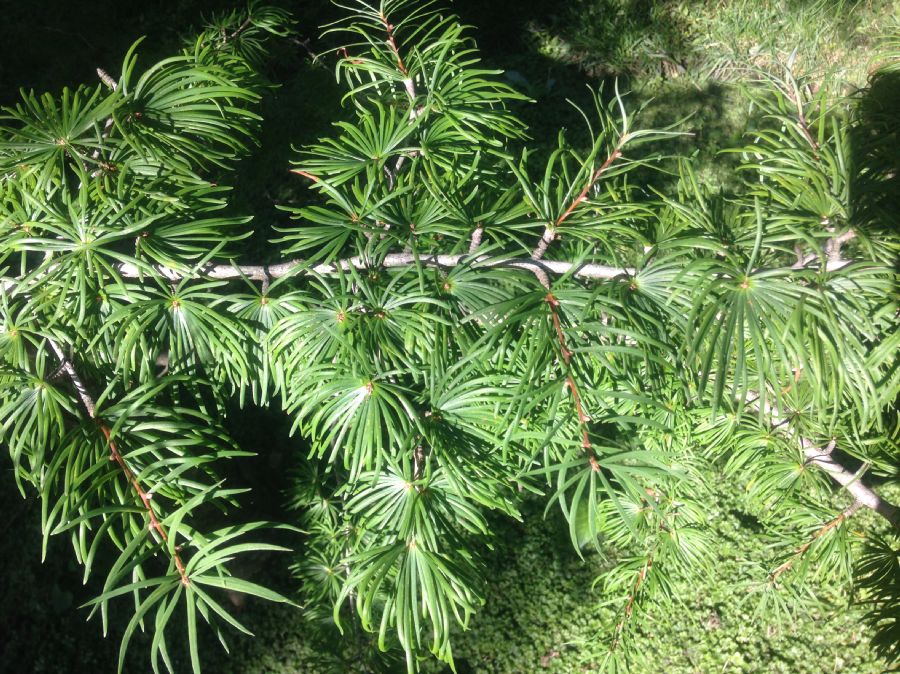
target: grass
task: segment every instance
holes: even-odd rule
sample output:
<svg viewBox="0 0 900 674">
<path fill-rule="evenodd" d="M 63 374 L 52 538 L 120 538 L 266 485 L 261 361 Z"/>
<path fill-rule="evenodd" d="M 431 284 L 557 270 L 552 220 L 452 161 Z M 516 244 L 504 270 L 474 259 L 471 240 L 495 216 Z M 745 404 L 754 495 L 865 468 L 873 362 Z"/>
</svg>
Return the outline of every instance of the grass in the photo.
<svg viewBox="0 0 900 674">
<path fill-rule="evenodd" d="M 664 671 L 674 674 L 740 673 L 751 674 L 878 674 L 886 665 L 871 652 L 861 609 L 847 603 L 849 597 L 815 582 L 810 586 L 825 602 L 778 619 L 755 617 L 755 595 L 748 591 L 765 580 L 775 552 L 759 546 L 759 524 L 741 508 L 740 488 L 723 484 L 713 493 L 717 507 L 710 516 L 718 560 L 713 574 L 702 579 L 680 579 L 672 590 L 676 601 L 652 608 L 652 620 L 642 633 L 643 655 L 634 668 L 635 674 Z M 571 674 L 595 671 L 609 643 L 610 610 L 601 606 L 603 597 L 592 585 L 596 570 L 607 562 L 595 553 L 582 560 L 572 550 L 565 523 L 555 508 L 544 519 L 542 502 L 527 503 L 523 522 L 498 521 L 496 542 L 486 559 L 486 604 L 476 615 L 468 632 L 458 634 L 453 642 L 458 674 Z M 116 655 L 118 634 L 128 611 L 112 615 L 110 639 L 101 640 L 99 622 L 84 623 L 86 612 L 77 608 L 96 588 L 78 586 L 79 573 L 66 540 L 53 540 L 47 565 L 40 565 L 39 505 L 33 500 L 21 501 L 9 479 L 0 487 L 0 502 L 14 536 L 0 536 L 0 591 L 5 600 L 0 622 L 5 638 L 0 645 L 0 671 L 52 674 L 58 672 L 111 671 Z M 235 609 L 256 637 L 230 637 L 232 655 L 222 652 L 212 634 L 205 634 L 204 670 L 221 674 L 399 674 L 405 670 L 396 654 L 378 654 L 373 639 L 351 628 L 342 636 L 326 621 L 290 607 L 251 600 Z M 287 579 L 286 560 L 277 556 L 261 558 L 252 573 L 269 581 Z M 125 671 L 131 674 L 149 674 L 143 635 L 129 653 Z M 873 515 L 859 512 L 860 527 L 867 531 L 880 526 Z M 180 648 L 172 653 L 179 671 L 188 669 L 186 654 Z M 448 669 L 431 662 L 425 674 L 450 674 Z M 888 495 L 897 500 L 897 485 Z"/>
<path fill-rule="evenodd" d="M 742 673 L 791 674 L 874 674 L 883 671 L 885 664 L 871 655 L 860 609 L 846 607 L 846 600 L 823 586 L 812 585 L 827 604 L 777 620 L 755 617 L 755 595 L 748 591 L 767 578 L 764 570 L 772 552 L 758 546 L 759 537 L 746 535 L 757 526 L 753 517 L 740 510 L 730 489 L 715 494 L 720 505 L 711 518 L 718 560 L 713 575 L 702 579 L 681 579 L 673 589 L 674 602 L 653 608 L 650 624 L 641 634 L 642 654 L 633 665 L 635 673 L 666 671 L 672 674 Z M 534 511 L 521 526 L 510 527 L 492 556 L 486 578 L 491 578 L 486 605 L 473 621 L 472 630 L 454 641 L 459 673 L 502 674 L 549 672 L 559 674 L 596 671 L 609 643 L 612 614 L 601 606 L 603 597 L 591 586 L 595 567 L 604 563 L 598 556 L 581 561 L 565 547 L 565 526 L 554 516 L 544 520 Z"/>
<path fill-rule="evenodd" d="M 582 120 L 569 103 L 590 107 L 585 85 L 595 87 L 617 78 L 623 91 L 628 91 L 631 108 L 645 108 L 638 124 L 660 127 L 686 120 L 680 129 L 691 134 L 669 144 L 669 152 L 693 155 L 699 177 L 713 187 L 728 190 L 737 186 L 732 161 L 718 150 L 736 144 L 747 127 L 752 112 L 739 87 L 760 70 L 780 73 L 790 60 L 796 73 L 836 73 L 851 89 L 863 86 L 885 40 L 900 35 L 900 0 L 572 0 L 552 4 L 537 0 L 496 0 L 491 3 L 457 0 L 456 7 L 465 21 L 472 24 L 489 65 L 504 69 L 510 82 L 534 98 L 536 103 L 519 111 L 530 127 L 534 143 L 553 145 L 558 127 L 566 127 L 570 143 L 579 148 L 590 144 Z M 664 189 L 670 184 L 663 180 L 656 186 Z"/>
<path fill-rule="evenodd" d="M 695 0 L 665 0 L 656 3 L 637 0 L 575 0 L 567 3 L 548 21 L 530 21 L 526 29 L 537 51 L 553 59 L 572 64 L 591 76 L 628 75 L 645 78 L 741 79 L 749 67 L 776 69 L 796 51 L 795 60 L 801 70 L 812 73 L 835 68 L 847 80 L 862 85 L 877 38 L 895 29 L 900 5 L 896 0 L 725 0 L 701 3 Z"/>
</svg>

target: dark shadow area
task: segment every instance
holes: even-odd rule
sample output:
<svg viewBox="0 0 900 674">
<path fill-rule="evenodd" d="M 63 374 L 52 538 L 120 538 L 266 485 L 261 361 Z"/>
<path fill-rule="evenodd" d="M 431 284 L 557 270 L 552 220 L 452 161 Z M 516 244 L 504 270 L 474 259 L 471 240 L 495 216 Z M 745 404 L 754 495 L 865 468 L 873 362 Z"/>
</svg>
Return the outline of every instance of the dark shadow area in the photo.
<svg viewBox="0 0 900 674">
<path fill-rule="evenodd" d="M 900 65 L 892 70 L 882 70 L 873 75 L 868 86 L 858 94 L 857 124 L 851 137 L 853 162 L 856 169 L 853 173 L 854 180 L 851 186 L 852 224 L 861 231 L 876 236 L 900 232 L 900 141 Z"/>
<path fill-rule="evenodd" d="M 537 49 L 537 42 L 529 37 L 529 25 L 550 23 L 560 10 L 560 5 L 539 0 L 498 0 L 494 2 L 479 2 L 475 0 L 459 0 L 452 6 L 464 23 L 470 25 L 482 58 L 489 67 L 504 71 L 504 79 L 517 90 L 533 99 L 534 103 L 521 103 L 514 106 L 515 113 L 526 123 L 533 144 L 550 151 L 555 146 L 558 129 L 566 129 L 568 141 L 577 147 L 589 144 L 589 135 L 581 115 L 574 106 L 590 111 L 593 105 L 588 86 L 595 88 L 601 85 L 605 79 L 587 75 L 575 65 L 541 54 Z"/>
<path fill-rule="evenodd" d="M 236 5 L 230 0 L 147 0 L 140 2 L 117 2 L 113 0 L 93 0 L 86 2 L 72 2 L 65 0 L 0 0 L 0 93 L 0 103 L 9 104 L 17 100 L 19 88 L 56 92 L 64 87 L 97 82 L 96 68 L 102 68 L 113 74 L 119 71 L 124 53 L 141 36 L 147 36 L 141 50 L 150 63 L 173 53 L 181 44 L 181 39 L 203 23 L 203 18 L 215 12 L 230 9 Z"/>
<path fill-rule="evenodd" d="M 231 0 L 154 0 L 140 3 L 124 3 L 113 0 L 94 0 L 82 4 L 63 0 L 37 0 L 30 2 L 0 0 L 0 11 L 5 19 L 0 25 L 0 105 L 14 105 L 19 99 L 19 89 L 58 94 L 63 88 L 98 84 L 97 67 L 117 78 L 124 55 L 136 40 L 145 37 L 138 49 L 138 71 L 176 53 L 211 16 L 240 7 L 242 3 Z M 332 122 L 341 118 L 340 92 L 334 77 L 331 62 L 312 63 L 320 25 L 334 19 L 336 9 L 326 0 L 298 1 L 274 0 L 274 4 L 290 7 L 296 21 L 296 36 L 273 44 L 273 56 L 263 73 L 274 85 L 259 106 L 263 121 L 257 149 L 238 164 L 237 170 L 219 177 L 222 184 L 233 186 L 227 211 L 235 215 L 254 214 L 254 235 L 242 244 L 244 252 L 258 262 L 273 257 L 272 247 L 266 245 L 275 224 L 289 219 L 277 206 L 291 205 L 308 197 L 301 178 L 289 172 L 290 160 L 296 157 L 295 149 L 329 133 Z"/>
<path fill-rule="evenodd" d="M 143 64 L 149 64 L 171 55 L 214 15 L 237 9 L 247 3 L 236 0 L 145 0 L 141 2 L 122 2 L 118 0 L 91 0 L 84 2 L 65 0 L 0 0 L 0 106 L 17 101 L 19 88 L 34 89 L 36 93 L 57 92 L 66 86 L 98 83 L 96 68 L 103 68 L 114 76 L 120 68 L 125 53 L 137 39 L 145 37 L 140 49 Z M 292 43 L 296 51 L 306 55 L 307 44 L 318 36 L 318 26 L 332 19 L 335 11 L 328 0 L 269 0 L 268 4 L 289 8 L 296 21 L 297 38 Z M 289 61 L 279 61 L 272 68 L 282 75 L 294 65 Z"/>
<path fill-rule="evenodd" d="M 101 571 L 82 586 L 83 568 L 76 562 L 69 536 L 65 534 L 50 538 L 45 562 L 41 564 L 41 504 L 33 494 L 24 500 L 16 489 L 10 469 L 0 472 L 0 512 L 4 513 L 0 527 L 0 596 L 2 603 L 0 618 L 0 674 L 47 674 L 113 671 L 117 661 L 119 638 L 131 615 L 129 607 L 113 606 L 110 618 L 110 638 L 103 639 L 99 617 L 87 622 L 88 611 L 78 607 L 102 592 L 103 577 Z M 125 671 L 144 672 L 149 641 L 136 634 L 133 650 L 126 662 Z"/>
<path fill-rule="evenodd" d="M 258 149 L 238 164 L 236 171 L 226 176 L 222 182 L 234 186 L 229 199 L 229 210 L 236 215 L 253 214 L 254 220 L 248 225 L 254 229 L 254 236 L 240 245 L 246 258 L 258 262 L 273 262 L 279 258 L 278 249 L 267 242 L 278 235 L 274 226 L 288 224 L 290 215 L 278 208 L 282 206 L 298 206 L 319 197 L 307 188 L 309 182 L 290 171 L 292 161 L 298 158 L 298 148 L 332 134 L 332 124 L 349 111 L 340 105 L 341 91 L 329 66 L 312 62 L 306 52 L 293 49 L 289 54 L 291 67 L 270 76 L 279 84 L 266 95 L 258 111 L 263 118 Z M 288 59 L 283 58 L 277 63 L 279 71 Z"/>
<path fill-rule="evenodd" d="M 465 21 L 478 27 L 478 38 L 488 57 L 495 57 L 498 51 L 532 56 L 541 41 L 553 60 L 575 67 L 594 80 L 609 76 L 620 76 L 635 72 L 645 60 L 658 60 L 661 74 L 665 74 L 667 61 L 674 72 L 682 71 L 683 54 L 687 48 L 686 30 L 672 10 L 674 4 L 647 0 L 571 0 L 559 3 L 541 2 L 537 0 L 500 0 L 495 2 L 479 3 L 473 0 L 459 0 L 454 6 Z"/>
<path fill-rule="evenodd" d="M 254 452 L 254 456 L 238 457 L 222 464 L 221 475 L 230 483 L 240 484 L 252 489 L 241 502 L 246 505 L 250 518 L 273 521 L 285 521 L 285 491 L 290 483 L 290 475 L 300 459 L 308 454 L 308 446 L 302 437 L 297 434 L 290 436 L 292 418 L 284 413 L 276 401 L 269 407 L 246 406 L 241 409 L 235 400 L 227 412 L 224 425 L 230 437 L 243 449 Z"/>
<path fill-rule="evenodd" d="M 590 146 L 590 136 L 579 107 L 592 121 L 595 117 L 590 89 L 603 88 L 604 99 L 611 102 L 617 83 L 635 128 L 662 128 L 674 125 L 685 135 L 636 150 L 636 158 L 656 151 L 664 155 L 693 156 L 698 175 L 707 183 L 729 191 L 740 183 L 733 169 L 737 159 L 719 154 L 720 149 L 739 143 L 747 121 L 747 107 L 732 84 L 709 79 L 699 80 L 684 76 L 686 57 L 678 56 L 686 47 L 686 28 L 670 14 L 671 4 L 634 0 L 576 1 L 563 3 L 504 0 L 487 3 L 470 0 L 457 0 L 453 6 L 464 22 L 474 27 L 473 33 L 487 66 L 505 71 L 504 79 L 535 102 L 516 104 L 513 111 L 526 122 L 531 140 L 525 144 L 537 153 L 535 166 L 556 146 L 558 130 L 564 129 L 568 143 L 577 150 Z M 635 64 L 620 66 L 622 52 L 646 52 L 648 38 L 665 41 L 665 48 L 652 58 L 659 62 L 650 76 Z M 671 190 L 676 178 L 658 170 L 640 170 L 638 177 L 639 184 L 665 191 Z M 585 45 L 571 51 L 546 49 L 557 40 L 569 45 L 573 32 L 583 36 Z M 673 162 L 662 162 L 658 168 L 674 169 Z M 666 34 L 659 33 L 659 26 L 666 26 Z"/>
</svg>

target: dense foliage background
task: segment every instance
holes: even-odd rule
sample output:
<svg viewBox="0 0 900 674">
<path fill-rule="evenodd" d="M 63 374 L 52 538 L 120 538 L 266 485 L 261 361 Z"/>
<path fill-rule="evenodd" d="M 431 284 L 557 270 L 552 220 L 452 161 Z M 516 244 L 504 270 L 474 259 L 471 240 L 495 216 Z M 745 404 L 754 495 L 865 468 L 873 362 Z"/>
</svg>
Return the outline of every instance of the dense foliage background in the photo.
<svg viewBox="0 0 900 674">
<path fill-rule="evenodd" d="M 559 124 L 572 127 L 571 143 L 589 145 L 578 116 L 564 100 L 589 101 L 582 84 L 620 75 L 634 90 L 634 101 L 648 101 L 648 119 L 659 127 L 693 113 L 685 126 L 696 135 L 677 139 L 673 151 L 697 150 L 700 178 L 712 185 L 733 185 L 732 159 L 715 154 L 723 147 L 737 144 L 752 113 L 735 86 L 742 73 L 732 67 L 748 58 L 786 58 L 797 47 L 799 58 L 846 68 L 848 78 L 864 83 L 872 43 L 876 35 L 896 29 L 897 2 L 726 2 L 715 10 L 696 2 L 643 3 L 620 0 L 581 0 L 569 3 L 523 2 L 459 2 L 454 9 L 476 26 L 479 44 L 491 64 L 507 69 L 507 81 L 537 100 L 536 104 L 516 103 L 540 149 L 551 151 Z M 750 540 L 758 525 L 737 498 L 722 497 L 730 506 L 715 514 L 716 572 L 703 587 L 685 584 L 676 594 L 684 599 L 684 609 L 662 609 L 644 630 L 648 671 L 700 672 L 759 671 L 762 661 L 771 672 L 878 672 L 886 665 L 870 651 L 859 608 L 847 608 L 851 598 L 820 589 L 831 602 L 794 615 L 759 618 L 745 596 L 746 571 L 766 555 Z M 590 671 L 606 647 L 596 639 L 602 615 L 591 587 L 594 569 L 605 563 L 599 555 L 582 562 L 572 551 L 559 515 L 534 503 L 521 524 L 497 521 L 500 533 L 491 555 L 487 606 L 454 644 L 459 672 Z M 67 2 L 4 3 L 0 40 L 0 103 L 11 103 L 20 85 L 40 91 L 92 80 L 94 68 L 116 65 L 136 35 L 146 34 L 147 60 L 166 55 L 208 13 L 231 3 L 210 2 L 142 3 L 95 2 L 81 8 Z M 33 499 L 21 500 L 11 478 L 1 482 L 0 552 L 0 632 L 8 635 L 0 648 L 0 670 L 45 672 L 72 671 L 73 662 L 83 663 L 84 671 L 107 671 L 116 656 L 116 640 L 99 641 L 95 623 L 85 624 L 77 607 L 92 594 L 76 582 L 80 574 L 61 540 L 40 566 L 39 508 Z M 315 141 L 339 113 L 340 94 L 328 64 L 313 63 L 308 50 L 316 51 L 317 26 L 331 18 L 334 10 L 323 2 L 290 6 L 299 22 L 299 36 L 279 48 L 269 76 L 283 86 L 263 100 L 263 149 L 242 164 L 232 209 L 272 221 L 276 203 L 302 204 L 306 197 L 285 171 L 291 148 Z M 258 638 L 239 641 L 230 660 L 209 648 L 209 672 L 403 671 L 398 660 L 374 661 L 371 640 L 355 633 L 341 639 L 326 623 L 287 608 L 249 601 L 238 609 L 255 629 Z M 262 461 L 241 463 L 233 472 L 253 485 L 258 518 L 278 519 L 288 471 L 299 467 L 284 425 L 262 410 L 251 410 L 230 421 L 241 444 L 262 454 Z M 260 555 L 248 563 L 247 573 L 256 578 L 289 578 L 285 560 Z M 133 648 L 126 671 L 146 671 L 144 653 Z M 883 485 L 885 496 L 897 498 L 897 485 Z M 731 484 L 716 487 L 721 495 L 736 493 Z M 264 231 L 252 242 L 263 254 Z M 669 177 L 653 175 L 661 188 Z"/>
</svg>

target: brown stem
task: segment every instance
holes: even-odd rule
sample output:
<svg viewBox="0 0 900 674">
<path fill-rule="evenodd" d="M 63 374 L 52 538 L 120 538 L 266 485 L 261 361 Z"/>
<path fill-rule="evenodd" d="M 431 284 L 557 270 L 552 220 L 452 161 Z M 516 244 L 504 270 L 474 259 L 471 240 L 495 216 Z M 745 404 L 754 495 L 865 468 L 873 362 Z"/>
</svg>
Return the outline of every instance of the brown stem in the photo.
<svg viewBox="0 0 900 674">
<path fill-rule="evenodd" d="M 380 14 L 380 18 L 386 32 L 388 45 L 394 54 L 396 59 L 398 68 L 408 80 L 408 72 L 400 54 L 399 49 L 393 34 L 394 27 L 388 20 L 384 13 Z M 415 97 L 413 92 L 412 98 Z"/>
<path fill-rule="evenodd" d="M 320 182 L 320 178 L 314 175 L 302 170 L 298 169 L 291 169 L 291 172 L 295 173 L 304 177 L 310 180 L 315 183 Z"/>
<path fill-rule="evenodd" d="M 119 451 L 111 437 L 110 431 L 106 424 L 97 419 L 99 427 L 107 442 L 112 459 L 117 463 L 128 481 L 141 501 L 148 515 L 151 529 L 157 532 L 164 543 L 168 543 L 169 539 L 167 532 L 156 516 L 152 503 L 152 497 L 143 488 Z M 190 582 L 186 572 L 185 566 L 176 547 L 173 553 L 173 559 L 184 586 L 188 586 Z"/>
<path fill-rule="evenodd" d="M 561 355 L 567 370 L 566 377 L 566 385 L 572 394 L 573 403 L 581 430 L 582 438 L 582 447 L 587 454 L 592 470 L 599 471 L 600 465 L 590 441 L 587 423 L 591 419 L 585 414 L 580 393 L 575 380 L 571 373 L 571 353 L 568 349 L 558 313 L 559 302 L 552 294 L 548 292 L 545 299 L 549 307 L 554 328 L 559 342 Z"/>
<path fill-rule="evenodd" d="M 248 15 L 246 19 L 242 22 L 238 28 L 225 38 L 225 41 L 229 41 L 235 39 L 242 33 L 251 25 L 252 21 L 252 16 Z"/>
<path fill-rule="evenodd" d="M 653 565 L 653 558 L 650 554 L 636 575 L 634 583 L 631 591 L 626 602 L 622 617 L 616 626 L 614 639 L 611 648 L 614 652 L 620 643 L 621 635 L 628 620 L 631 617 L 638 594 L 648 575 Z"/>
<path fill-rule="evenodd" d="M 625 607 L 625 616 L 627 619 L 631 615 L 637 595 L 647 576 L 652 566 L 653 561 L 651 556 L 647 558 L 646 562 L 639 572 L 636 578 L 633 589 L 629 597 Z"/>
<path fill-rule="evenodd" d="M 393 33 L 394 27 L 388 20 L 384 13 L 380 13 L 380 18 L 386 32 L 388 44 L 396 59 L 397 66 L 404 77 L 404 87 L 411 101 L 415 102 L 416 92 L 414 83 L 404 63 Z M 421 477 L 424 466 L 424 450 L 420 444 L 413 452 L 414 480 L 418 481 Z M 393 171 L 386 166 L 384 168 L 388 178 L 389 190 L 393 190 L 396 178 L 405 160 L 405 155 L 401 154 L 396 160 Z M 410 120 L 415 120 L 419 113 L 413 108 L 410 112 Z M 417 484 L 416 489 L 421 489 Z"/>
<path fill-rule="evenodd" d="M 814 151 L 814 156 L 817 160 L 819 157 L 818 152 L 819 146 L 810 132 L 809 125 L 804 112 L 801 99 L 798 92 L 797 96 L 792 96 L 797 107 L 798 117 L 800 128 L 806 139 Z"/>
<path fill-rule="evenodd" d="M 579 194 L 575 197 L 564 211 L 553 224 L 546 227 L 540 241 L 532 254 L 532 259 L 541 260 L 552 241 L 556 238 L 556 231 L 583 201 L 586 201 L 588 193 L 594 184 L 621 154 L 621 149 L 624 143 L 624 139 L 620 138 L 614 150 L 597 170 L 593 172 L 589 180 Z"/>
<path fill-rule="evenodd" d="M 415 102 L 417 95 L 415 85 L 404 63 L 394 36 L 394 26 L 382 12 L 380 18 L 387 36 L 387 42 L 396 59 L 397 66 L 404 78 L 403 82 L 406 93 L 412 102 Z M 393 189 L 396 176 L 403 164 L 406 155 L 400 155 L 396 161 L 393 171 L 385 167 L 389 180 L 389 189 Z M 414 107 L 410 110 L 409 117 L 410 121 L 414 121 L 418 117 L 421 112 L 421 108 L 417 109 Z"/>
<path fill-rule="evenodd" d="M 821 528 L 817 529 L 809 540 L 795 550 L 791 557 L 774 570 L 770 575 L 770 581 L 775 582 L 779 576 L 791 568 L 795 562 L 799 560 L 806 553 L 813 543 L 829 531 L 839 525 L 854 514 L 863 505 L 856 501 L 839 515 L 826 523 Z"/>
<path fill-rule="evenodd" d="M 363 61 L 359 59 L 355 59 L 350 57 L 346 47 L 341 47 L 337 52 L 341 57 L 349 62 L 354 65 L 358 65 L 363 63 Z"/>
<path fill-rule="evenodd" d="M 60 360 L 62 370 L 66 373 L 73 384 L 89 417 L 97 423 L 110 451 L 110 459 L 115 461 L 140 500 L 148 516 L 151 530 L 155 531 L 164 543 L 168 543 L 169 538 L 167 532 L 157 517 L 152 504 L 152 496 L 144 489 L 118 449 L 112 438 L 110 429 L 96 414 L 96 403 L 88 392 L 87 388 L 71 362 L 65 355 L 62 349 L 55 341 L 49 340 L 49 344 Z M 185 566 L 176 547 L 172 556 L 183 585 L 188 586 L 190 582 Z"/>
<path fill-rule="evenodd" d="M 580 203 L 586 200 L 588 192 L 607 169 L 611 166 L 614 161 L 622 155 L 621 148 L 623 143 L 621 139 L 614 150 L 604 162 L 592 175 L 590 180 L 576 198 L 572 201 L 568 207 L 558 218 L 555 224 L 557 228 L 567 219 Z"/>
</svg>

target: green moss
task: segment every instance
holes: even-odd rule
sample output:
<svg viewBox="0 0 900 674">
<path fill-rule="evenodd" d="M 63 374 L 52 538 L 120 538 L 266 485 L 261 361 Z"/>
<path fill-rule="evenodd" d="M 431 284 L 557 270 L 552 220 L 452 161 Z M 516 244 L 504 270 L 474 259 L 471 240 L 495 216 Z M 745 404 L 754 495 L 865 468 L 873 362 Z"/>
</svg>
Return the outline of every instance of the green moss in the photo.
<svg viewBox="0 0 900 674">
<path fill-rule="evenodd" d="M 674 603 L 652 609 L 648 626 L 641 634 L 642 654 L 631 671 L 688 674 L 715 672 L 764 672 L 776 674 L 819 674 L 826 671 L 862 674 L 881 672 L 886 665 L 871 654 L 860 609 L 848 608 L 838 595 L 819 585 L 812 588 L 834 603 L 778 622 L 755 620 L 755 599 L 747 590 L 765 578 L 768 551 L 758 545 L 754 520 L 738 511 L 721 510 L 712 519 L 717 544 L 715 572 L 707 578 L 682 581 L 673 588 Z M 564 544 L 564 524 L 554 516 L 544 521 L 533 511 L 521 527 L 508 528 L 490 561 L 487 603 L 474 620 L 470 631 L 455 639 L 455 653 L 462 671 L 483 674 L 516 674 L 530 672 L 586 673 L 598 669 L 608 648 L 614 615 L 602 606 L 604 598 L 591 586 L 594 573 L 603 560 L 595 556 L 583 562 Z"/>
</svg>

